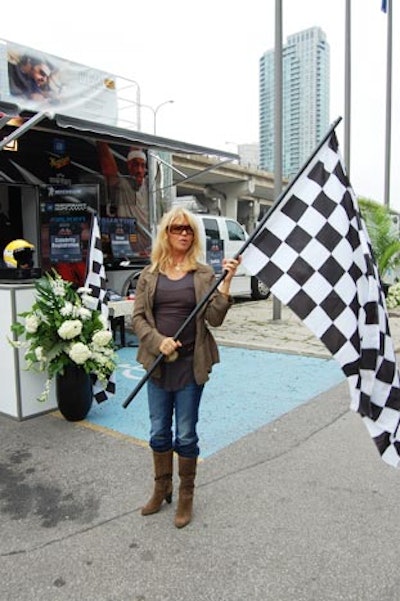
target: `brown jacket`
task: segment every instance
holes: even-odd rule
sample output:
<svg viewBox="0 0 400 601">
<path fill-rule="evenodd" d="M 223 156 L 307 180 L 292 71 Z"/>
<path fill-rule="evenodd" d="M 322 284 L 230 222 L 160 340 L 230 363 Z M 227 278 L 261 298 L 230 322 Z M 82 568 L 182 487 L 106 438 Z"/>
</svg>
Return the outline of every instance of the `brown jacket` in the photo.
<svg viewBox="0 0 400 601">
<path fill-rule="evenodd" d="M 139 340 L 137 359 L 147 371 L 149 369 L 160 352 L 159 347 L 165 336 L 156 330 L 153 312 L 153 305 L 158 275 L 158 271 L 151 273 L 149 266 L 144 269 L 139 278 L 135 292 L 135 300 L 133 316 L 133 329 Z M 207 326 L 207 321 L 213 328 L 221 325 L 232 302 L 231 296 L 228 298 L 216 290 L 195 318 L 196 322 L 196 332 L 194 354 L 194 376 L 197 384 L 203 384 L 208 380 L 212 365 L 219 362 L 219 354 L 216 342 Z M 194 273 L 194 282 L 196 302 L 201 301 L 215 283 L 215 274 L 210 266 L 199 263 Z M 160 370 L 157 366 L 152 375 L 160 378 Z"/>
</svg>

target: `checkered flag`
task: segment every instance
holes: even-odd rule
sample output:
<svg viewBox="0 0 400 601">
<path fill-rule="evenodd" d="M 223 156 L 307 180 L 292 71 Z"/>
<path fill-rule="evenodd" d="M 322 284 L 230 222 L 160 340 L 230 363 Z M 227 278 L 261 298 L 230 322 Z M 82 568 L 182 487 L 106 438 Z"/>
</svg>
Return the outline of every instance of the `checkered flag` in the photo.
<svg viewBox="0 0 400 601">
<path fill-rule="evenodd" d="M 366 227 L 361 216 L 356 198 L 346 175 L 333 128 L 312 158 L 287 191 L 266 216 L 242 255 L 244 265 L 271 289 L 276 298 L 289 307 L 325 345 L 339 363 L 348 381 L 351 398 L 350 408 L 360 414 L 384 461 L 398 468 L 400 461 L 400 435 L 399 430 L 400 408 L 399 376 L 391 337 L 385 300 Z"/>
<path fill-rule="evenodd" d="M 104 258 L 102 248 L 100 231 L 97 216 L 93 213 L 92 222 L 90 245 L 87 262 L 87 272 L 86 276 L 85 287 L 90 288 L 92 292 L 91 298 L 93 302 L 91 308 L 94 310 L 100 310 L 105 320 L 108 320 L 109 312 L 106 300 L 106 278 L 104 264 Z M 93 384 L 93 395 L 98 403 L 102 402 L 108 399 L 108 395 L 115 394 L 116 387 L 115 382 L 115 374 L 112 373 L 105 387 L 96 379 Z"/>
<path fill-rule="evenodd" d="M 104 264 L 104 258 L 102 249 L 101 236 L 97 216 L 93 213 L 91 230 L 90 247 L 87 260 L 87 269 L 85 287 L 91 288 L 93 303 L 91 308 L 99 310 L 106 319 L 108 319 L 108 307 L 105 301 L 106 291 L 106 278 Z"/>
</svg>

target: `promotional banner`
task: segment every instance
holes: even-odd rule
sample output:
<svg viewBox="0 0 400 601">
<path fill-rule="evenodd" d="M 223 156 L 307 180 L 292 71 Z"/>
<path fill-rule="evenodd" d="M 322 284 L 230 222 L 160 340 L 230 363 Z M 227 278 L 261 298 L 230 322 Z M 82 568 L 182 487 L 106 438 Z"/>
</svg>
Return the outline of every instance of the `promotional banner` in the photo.
<svg viewBox="0 0 400 601">
<path fill-rule="evenodd" d="M 138 245 L 137 225 L 135 218 L 123 218 L 103 217 L 100 221 L 100 226 L 103 252 L 105 261 L 110 262 L 121 260 L 129 260 L 141 255 Z"/>
<path fill-rule="evenodd" d="M 93 211 L 98 212 L 99 194 L 97 185 L 72 185 L 65 188 L 55 188 L 50 186 L 41 190 L 40 213 L 40 233 L 42 268 L 45 272 L 54 267 L 62 277 L 79 285 L 83 285 L 86 271 L 86 263 L 91 223 L 91 216 Z"/>
<path fill-rule="evenodd" d="M 118 112 L 116 86 L 116 79 L 114 75 L 63 59 L 11 42 L 0 40 L 0 100 L 17 104 L 21 110 L 42 111 L 50 110 L 57 113 L 82 119 L 117 126 Z"/>
</svg>

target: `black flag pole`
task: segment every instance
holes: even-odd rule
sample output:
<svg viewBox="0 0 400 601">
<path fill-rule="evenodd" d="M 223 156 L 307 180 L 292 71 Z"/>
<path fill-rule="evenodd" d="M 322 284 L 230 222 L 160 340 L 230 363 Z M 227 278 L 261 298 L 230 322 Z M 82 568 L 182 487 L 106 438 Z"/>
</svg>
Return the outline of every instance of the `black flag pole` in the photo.
<svg viewBox="0 0 400 601">
<path fill-rule="evenodd" d="M 295 177 L 281 193 L 267 212 L 254 230 L 245 241 L 240 249 L 233 258 L 237 260 L 259 233 L 263 227 L 266 221 L 295 184 L 314 158 L 326 141 L 331 135 L 342 118 L 338 117 L 333 123 L 324 137 Z M 173 338 L 176 342 L 185 328 L 196 316 L 206 304 L 217 288 L 227 275 L 228 271 L 224 270 L 209 290 L 194 308 L 187 318 L 184 321 L 175 334 Z M 161 352 L 155 360 L 146 373 L 139 382 L 123 403 L 123 408 L 127 408 L 130 403 L 139 392 L 157 367 L 165 357 Z"/>
</svg>

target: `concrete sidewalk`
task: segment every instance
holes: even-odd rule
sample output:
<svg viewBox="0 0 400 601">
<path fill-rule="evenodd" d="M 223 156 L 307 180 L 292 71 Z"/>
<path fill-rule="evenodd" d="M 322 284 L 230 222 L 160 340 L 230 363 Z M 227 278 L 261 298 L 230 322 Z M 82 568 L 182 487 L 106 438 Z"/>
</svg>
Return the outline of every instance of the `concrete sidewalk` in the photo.
<svg viewBox="0 0 400 601">
<path fill-rule="evenodd" d="M 400 519 L 398 496 L 400 473 L 382 462 L 359 416 L 350 412 L 346 382 L 200 462 L 192 523 L 181 531 L 172 526 L 177 497 L 158 514 L 144 518 L 139 512 L 151 489 L 151 452 L 128 437 L 79 423 L 69 423 L 54 413 L 20 422 L 0 416 L 1 437 L 0 442 L 0 601 L 323 601 L 395 601 L 398 596 L 397 554 Z M 271 323 L 271 302 L 235 304 L 218 336 L 219 340 L 245 346 L 243 338 L 246 329 L 247 345 L 283 344 L 287 352 L 324 352 L 286 309 L 282 321 Z M 397 339 L 397 318 L 393 318 L 392 332 L 396 343 Z M 242 319 L 253 323 L 251 339 Z M 268 335 L 261 331 L 266 317 Z"/>
<path fill-rule="evenodd" d="M 216 338 L 220 344 L 236 345 L 251 348 L 267 349 L 272 351 L 293 353 L 319 357 L 331 357 L 330 353 L 323 344 L 301 321 L 286 305 L 280 305 L 280 319 L 274 319 L 274 310 L 273 301 L 270 297 L 267 301 L 254 301 L 236 302 L 229 311 L 223 325 L 213 331 Z M 389 311 L 390 328 L 396 351 L 400 353 L 400 311 Z"/>
</svg>

